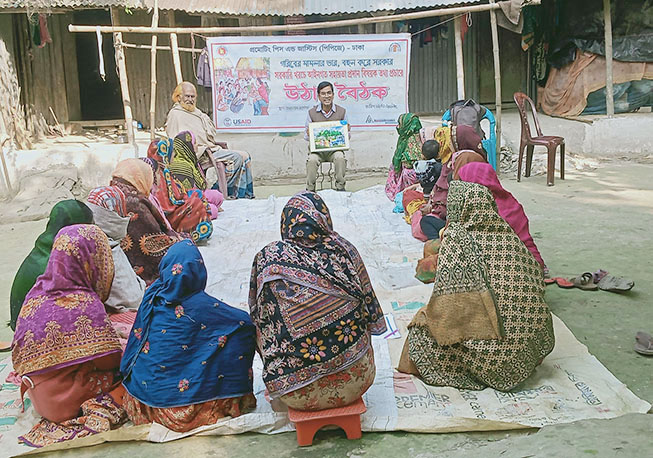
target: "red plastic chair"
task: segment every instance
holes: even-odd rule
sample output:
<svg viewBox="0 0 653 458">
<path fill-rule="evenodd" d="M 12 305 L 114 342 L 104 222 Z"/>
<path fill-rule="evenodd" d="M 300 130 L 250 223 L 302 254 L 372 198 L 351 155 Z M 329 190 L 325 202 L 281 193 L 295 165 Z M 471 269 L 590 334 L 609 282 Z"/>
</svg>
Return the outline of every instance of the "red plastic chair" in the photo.
<svg viewBox="0 0 653 458">
<path fill-rule="evenodd" d="M 560 146 L 560 178 L 564 180 L 564 170 L 565 142 L 563 137 L 555 136 L 544 136 L 540 127 L 534 103 L 525 93 L 518 92 L 514 94 L 514 100 L 518 108 L 520 114 L 521 128 L 521 135 L 519 151 L 517 181 L 521 181 L 521 172 L 524 149 L 526 149 L 526 156 L 525 177 L 529 177 L 531 172 L 531 168 L 534 146 L 545 146 L 548 152 L 547 171 L 547 186 L 554 186 L 555 159 L 556 151 Z M 537 133 L 536 137 L 532 137 L 527 113 L 526 102 L 530 103 L 530 106 L 534 121 Z"/>
</svg>

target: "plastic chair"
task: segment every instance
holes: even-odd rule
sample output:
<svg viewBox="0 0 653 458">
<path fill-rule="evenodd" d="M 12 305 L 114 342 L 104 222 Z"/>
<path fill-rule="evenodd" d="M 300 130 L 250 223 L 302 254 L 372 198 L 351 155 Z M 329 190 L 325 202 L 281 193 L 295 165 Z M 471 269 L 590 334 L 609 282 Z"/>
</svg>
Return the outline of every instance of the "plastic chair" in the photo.
<svg viewBox="0 0 653 458">
<path fill-rule="evenodd" d="M 526 157 L 525 176 L 530 177 L 534 146 L 545 146 L 548 152 L 547 171 L 547 186 L 554 186 L 555 158 L 557 147 L 560 146 L 560 178 L 564 180 L 564 172 L 565 142 L 563 137 L 555 136 L 544 136 L 540 127 L 534 103 L 525 93 L 518 92 L 514 94 L 514 100 L 519 110 L 521 125 L 521 135 L 519 151 L 517 181 L 521 180 L 521 172 L 524 149 L 526 149 Z M 527 113 L 526 102 L 529 102 L 537 133 L 536 137 L 532 137 Z"/>
<path fill-rule="evenodd" d="M 205 168 L 200 167 L 205 176 L 207 171 L 211 166 L 215 166 L 218 179 L 218 189 L 223 195 L 225 199 L 228 197 L 228 191 L 226 175 L 226 167 L 224 161 L 215 161 L 211 155 L 210 157 L 211 161 L 211 165 Z M 227 142 L 217 142 L 217 145 L 224 149 L 228 149 Z"/>
<path fill-rule="evenodd" d="M 333 190 L 333 184 L 335 176 L 334 173 L 333 162 L 321 162 L 318 168 L 318 173 L 316 181 L 316 185 L 319 181 L 319 190 L 324 189 L 324 181 L 328 178 L 331 187 Z M 328 170 L 327 168 L 326 173 L 323 167 L 328 164 Z"/>
<path fill-rule="evenodd" d="M 487 154 L 488 163 L 496 170 L 497 157 L 496 152 L 496 120 L 492 112 L 486 106 L 482 106 L 485 110 L 485 115 L 480 119 L 487 119 L 489 123 L 489 138 L 482 140 L 482 145 Z M 449 108 L 442 116 L 443 125 L 448 126 L 448 123 L 452 121 Z"/>
<path fill-rule="evenodd" d="M 347 406 L 336 408 L 317 411 L 299 411 L 288 407 L 289 420 L 295 424 L 297 435 L 297 441 L 299 446 L 311 446 L 316 432 L 323 427 L 329 425 L 337 426 L 344 430 L 348 439 L 360 439 L 362 436 L 360 415 L 366 411 L 366 406 L 360 397 L 357 401 Z"/>
</svg>

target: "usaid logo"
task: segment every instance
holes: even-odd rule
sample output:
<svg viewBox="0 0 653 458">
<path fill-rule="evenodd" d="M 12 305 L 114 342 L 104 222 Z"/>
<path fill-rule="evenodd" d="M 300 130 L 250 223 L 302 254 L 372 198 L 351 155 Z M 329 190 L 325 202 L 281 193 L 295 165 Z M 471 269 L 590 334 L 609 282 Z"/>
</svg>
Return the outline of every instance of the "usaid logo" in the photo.
<svg viewBox="0 0 653 458">
<path fill-rule="evenodd" d="M 247 126 L 251 125 L 251 119 L 234 119 L 233 121 L 233 125 L 236 126 Z"/>
</svg>

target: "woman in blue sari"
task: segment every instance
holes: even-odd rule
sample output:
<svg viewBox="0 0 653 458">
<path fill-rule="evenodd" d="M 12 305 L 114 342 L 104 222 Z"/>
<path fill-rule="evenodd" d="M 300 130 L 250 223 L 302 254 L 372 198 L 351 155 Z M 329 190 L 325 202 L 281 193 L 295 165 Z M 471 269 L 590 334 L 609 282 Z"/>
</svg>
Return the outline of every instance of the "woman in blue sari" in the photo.
<svg viewBox="0 0 653 458">
<path fill-rule="evenodd" d="M 126 389 L 123 405 L 134 425 L 157 422 L 176 432 L 185 432 L 203 425 L 213 424 L 222 417 L 240 415 L 243 411 L 256 405 L 253 390 L 252 363 L 255 347 L 255 328 L 246 312 L 231 307 L 206 293 L 207 271 L 200 252 L 191 241 L 185 240 L 173 244 L 159 264 L 159 277 L 147 290 L 138 312 L 121 364 L 121 371 L 124 375 L 123 385 Z"/>
</svg>

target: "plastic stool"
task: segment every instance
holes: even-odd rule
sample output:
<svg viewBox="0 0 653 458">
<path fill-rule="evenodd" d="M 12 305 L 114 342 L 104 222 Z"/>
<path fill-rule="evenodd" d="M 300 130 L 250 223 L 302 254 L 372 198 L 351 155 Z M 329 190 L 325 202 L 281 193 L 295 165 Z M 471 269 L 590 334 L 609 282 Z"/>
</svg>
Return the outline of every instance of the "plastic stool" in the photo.
<svg viewBox="0 0 653 458">
<path fill-rule="evenodd" d="M 288 407 L 288 413 L 290 421 L 294 423 L 297 431 L 297 441 L 299 446 L 311 446 L 316 432 L 323 427 L 329 425 L 333 425 L 339 427 L 344 430 L 348 439 L 359 439 L 362 437 L 360 415 L 366 411 L 366 406 L 360 397 L 357 401 L 347 406 L 317 411 L 299 411 Z"/>
</svg>

